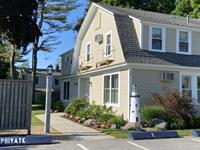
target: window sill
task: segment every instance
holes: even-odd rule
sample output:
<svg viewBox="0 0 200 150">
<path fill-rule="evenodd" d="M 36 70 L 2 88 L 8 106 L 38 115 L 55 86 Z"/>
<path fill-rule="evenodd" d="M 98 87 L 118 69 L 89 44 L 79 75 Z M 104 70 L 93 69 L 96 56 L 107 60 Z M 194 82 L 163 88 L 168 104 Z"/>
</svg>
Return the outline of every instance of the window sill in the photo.
<svg viewBox="0 0 200 150">
<path fill-rule="evenodd" d="M 120 107 L 120 105 L 118 104 L 113 104 L 107 103 L 104 105 L 111 107 Z"/>
<path fill-rule="evenodd" d="M 165 50 L 159 50 L 155 49 L 151 49 L 148 51 L 157 52 L 165 53 Z"/>
<path fill-rule="evenodd" d="M 177 51 L 177 54 L 189 55 L 193 55 L 189 52 L 183 52 Z"/>
</svg>

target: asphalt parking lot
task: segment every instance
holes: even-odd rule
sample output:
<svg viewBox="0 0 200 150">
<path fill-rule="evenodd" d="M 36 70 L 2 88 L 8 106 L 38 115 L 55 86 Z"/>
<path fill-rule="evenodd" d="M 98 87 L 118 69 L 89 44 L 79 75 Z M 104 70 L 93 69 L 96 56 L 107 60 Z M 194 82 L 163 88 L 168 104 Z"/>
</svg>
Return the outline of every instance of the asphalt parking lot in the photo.
<svg viewBox="0 0 200 150">
<path fill-rule="evenodd" d="M 194 137 L 184 137 L 186 138 L 168 139 L 148 140 L 138 140 L 118 139 L 112 139 L 92 140 L 81 141 L 77 140 L 61 140 L 57 141 L 57 143 L 49 145 L 35 145 L 29 146 L 1 147 L 0 149 L 7 150 L 39 150 L 37 149 L 44 150 L 199 150 L 200 148 L 200 138 Z"/>
</svg>

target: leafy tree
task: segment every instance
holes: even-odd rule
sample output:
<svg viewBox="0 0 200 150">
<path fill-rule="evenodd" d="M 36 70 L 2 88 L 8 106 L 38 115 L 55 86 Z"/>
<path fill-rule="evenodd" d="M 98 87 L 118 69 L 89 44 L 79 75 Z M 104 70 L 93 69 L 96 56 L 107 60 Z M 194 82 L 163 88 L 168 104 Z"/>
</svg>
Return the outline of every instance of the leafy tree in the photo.
<svg viewBox="0 0 200 150">
<path fill-rule="evenodd" d="M 49 52 L 53 50 L 55 45 L 59 44 L 59 40 L 58 42 L 56 35 L 55 37 L 55 33 L 65 31 L 71 29 L 71 26 L 68 21 L 68 13 L 73 10 L 77 8 L 79 5 L 77 5 L 76 0 L 38 0 L 38 7 L 36 12 L 34 15 L 34 22 L 38 25 L 39 29 L 42 33 L 42 36 L 39 36 L 35 38 L 33 43 L 32 46 L 32 68 L 33 88 L 33 101 L 35 98 L 35 94 L 34 96 L 35 88 L 35 84 L 37 64 L 37 57 L 38 51 L 44 51 Z"/>
<path fill-rule="evenodd" d="M 176 7 L 174 11 L 173 10 L 172 14 L 182 16 L 186 16 L 188 15 L 194 18 L 200 18 L 200 1 L 198 0 L 177 0 L 176 3 Z"/>
<path fill-rule="evenodd" d="M 33 20 L 33 15 L 37 9 L 37 2 L 34 0 L 5 0 L 0 0 L 1 5 L 0 6 L 0 36 L 4 36 L 8 38 L 11 53 L 10 58 L 10 77 L 14 79 L 14 70 L 15 66 L 16 49 L 26 51 L 26 47 L 27 47 L 29 43 L 34 41 L 35 37 L 39 35 L 40 33 L 36 23 Z"/>
<path fill-rule="evenodd" d="M 23 63 L 27 61 L 28 60 L 22 58 L 29 53 L 29 51 L 19 50 L 15 47 L 14 46 L 9 40 L 7 37 L 3 36 L 1 36 L 0 49 L 0 58 L 6 62 L 4 63 L 9 63 L 9 72 L 10 70 L 9 75 L 10 78 L 16 77 L 16 73 L 14 63 L 19 62 L 19 63 Z M 13 54 L 14 52 L 14 56 Z"/>
<path fill-rule="evenodd" d="M 175 9 L 175 0 L 89 0 L 89 1 L 88 5 L 86 9 L 83 17 L 79 19 L 75 27 L 74 28 L 75 31 L 79 31 L 79 30 L 81 26 L 85 16 L 91 3 L 94 2 L 99 2 L 105 4 L 111 5 L 114 6 L 118 6 L 130 8 L 140 9 L 150 11 L 164 13 L 168 14 L 172 12 L 171 11 Z"/>
</svg>

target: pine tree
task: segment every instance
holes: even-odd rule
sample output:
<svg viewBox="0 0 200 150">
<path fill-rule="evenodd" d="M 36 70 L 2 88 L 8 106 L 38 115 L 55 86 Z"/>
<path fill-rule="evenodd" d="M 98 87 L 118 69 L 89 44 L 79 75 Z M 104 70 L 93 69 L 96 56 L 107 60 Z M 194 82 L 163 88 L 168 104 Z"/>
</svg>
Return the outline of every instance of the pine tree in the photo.
<svg viewBox="0 0 200 150">
<path fill-rule="evenodd" d="M 59 40 L 58 42 L 56 35 L 55 37 L 55 33 L 65 31 L 66 31 L 72 28 L 68 21 L 68 13 L 75 9 L 80 5 L 77 5 L 76 0 L 38 0 L 38 7 L 36 12 L 34 15 L 34 22 L 38 24 L 39 29 L 42 33 L 42 36 L 36 37 L 32 45 L 32 68 L 33 88 L 33 101 L 35 98 L 35 94 L 34 96 L 35 88 L 35 84 L 37 64 L 37 57 L 38 51 L 44 51 L 49 52 L 53 50 L 55 45 L 59 44 Z"/>
</svg>

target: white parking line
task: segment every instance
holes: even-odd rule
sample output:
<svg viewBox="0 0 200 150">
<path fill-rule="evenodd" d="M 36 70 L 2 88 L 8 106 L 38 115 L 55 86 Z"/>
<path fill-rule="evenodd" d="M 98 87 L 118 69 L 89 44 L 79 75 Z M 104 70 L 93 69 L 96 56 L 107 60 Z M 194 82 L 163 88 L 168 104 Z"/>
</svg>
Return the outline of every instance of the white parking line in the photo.
<svg viewBox="0 0 200 150">
<path fill-rule="evenodd" d="M 75 144 L 78 146 L 82 149 L 85 150 L 90 150 L 81 144 Z"/>
<path fill-rule="evenodd" d="M 142 146 L 129 141 L 126 142 L 137 147 L 144 150 L 151 150 L 147 148 Z"/>
<path fill-rule="evenodd" d="M 200 142 L 200 140 L 199 139 L 191 138 L 190 139 L 190 140 L 198 142 Z"/>
</svg>

